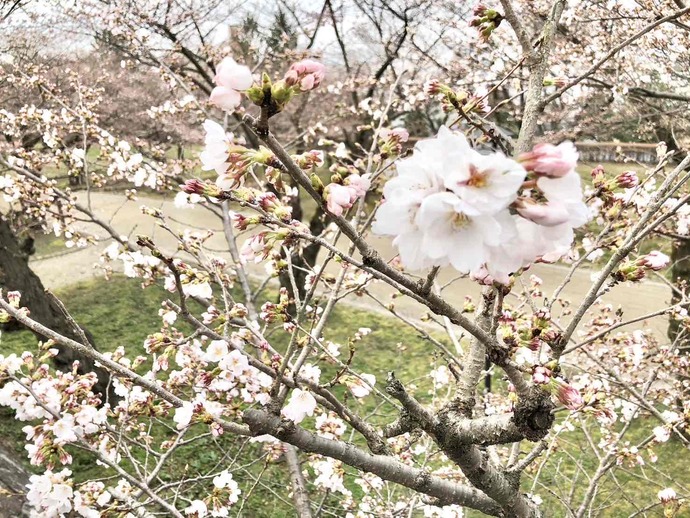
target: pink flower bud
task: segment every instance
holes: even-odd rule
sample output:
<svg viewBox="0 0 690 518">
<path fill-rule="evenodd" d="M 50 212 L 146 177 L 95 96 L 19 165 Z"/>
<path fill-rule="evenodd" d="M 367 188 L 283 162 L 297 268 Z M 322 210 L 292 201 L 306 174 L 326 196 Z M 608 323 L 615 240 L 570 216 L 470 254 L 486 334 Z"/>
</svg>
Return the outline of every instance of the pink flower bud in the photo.
<svg viewBox="0 0 690 518">
<path fill-rule="evenodd" d="M 354 190 L 342 185 L 334 183 L 330 183 L 325 189 L 324 192 L 326 196 L 327 206 L 328 211 L 337 216 L 342 216 L 343 212 L 352 206 L 357 197 Z"/>
<path fill-rule="evenodd" d="M 262 209 L 268 212 L 272 212 L 275 208 L 279 206 L 280 204 L 275 194 L 270 192 L 260 194 L 257 198 L 259 204 Z"/>
<path fill-rule="evenodd" d="M 317 61 L 306 59 L 293 64 L 283 78 L 285 82 L 288 86 L 294 86 L 299 85 L 300 91 L 305 92 L 311 90 L 319 86 L 325 76 L 325 66 Z"/>
<path fill-rule="evenodd" d="M 565 206 L 556 202 L 549 202 L 540 204 L 529 198 L 521 198 L 516 201 L 515 205 L 518 212 L 521 216 L 540 225 L 548 227 L 557 226 L 569 220 L 569 214 Z"/>
<path fill-rule="evenodd" d="M 536 145 L 531 152 L 522 154 L 518 159 L 527 170 L 535 172 L 536 174 L 554 178 L 559 177 L 563 177 L 575 169 L 579 155 L 574 145 L 571 142 L 567 141 L 556 146 L 544 143 Z"/>
<path fill-rule="evenodd" d="M 199 179 L 190 179 L 185 182 L 181 187 L 182 191 L 188 194 L 194 194 L 203 195 L 205 190 L 205 186 L 204 182 Z"/>
<path fill-rule="evenodd" d="M 558 77 L 556 78 L 545 78 L 543 82 L 544 86 L 556 86 L 557 88 L 561 88 L 565 86 L 567 83 L 567 78 Z"/>
<path fill-rule="evenodd" d="M 473 10 L 473 14 L 476 16 L 484 16 L 484 15 L 488 9 L 486 6 L 480 3 L 475 6 Z"/>
<path fill-rule="evenodd" d="M 251 72 L 249 68 L 243 65 L 239 65 L 231 57 L 226 57 L 217 66 L 214 81 L 218 86 L 213 89 L 210 98 L 211 102 L 222 109 L 229 111 L 236 109 L 241 104 L 241 96 L 240 92 L 249 88 L 253 81 Z"/>
<path fill-rule="evenodd" d="M 494 278 L 490 274 L 484 265 L 482 265 L 477 269 L 471 272 L 470 273 L 470 279 L 480 284 L 480 285 L 491 286 L 494 284 Z"/>
<path fill-rule="evenodd" d="M 535 384 L 547 384 L 550 382 L 552 373 L 547 367 L 540 366 L 535 367 L 533 372 L 532 379 Z"/>
<path fill-rule="evenodd" d="M 219 86 L 227 87 L 239 91 L 248 89 L 251 85 L 253 81 L 252 75 L 250 69 L 246 66 L 238 64 L 235 60 L 230 57 L 226 57 L 216 66 L 216 74 L 213 81 Z"/>
<path fill-rule="evenodd" d="M 621 188 L 631 188 L 636 187 L 639 183 L 639 179 L 636 172 L 632 171 L 627 171 L 618 175 L 615 179 L 617 186 Z"/>
<path fill-rule="evenodd" d="M 365 196 L 371 185 L 370 174 L 366 174 L 362 176 L 358 174 L 350 174 L 345 180 L 345 185 L 349 188 L 354 192 L 355 199 Z"/>
<path fill-rule="evenodd" d="M 666 255 L 661 252 L 657 251 L 653 251 L 648 254 L 640 258 L 636 262 L 636 264 L 654 271 L 659 271 L 667 267 L 670 262 L 670 258 Z"/>
<path fill-rule="evenodd" d="M 584 401 L 578 390 L 566 383 L 559 380 L 558 382 L 558 386 L 556 395 L 559 401 L 570 410 L 576 410 L 580 408 L 584 405 Z"/>
</svg>

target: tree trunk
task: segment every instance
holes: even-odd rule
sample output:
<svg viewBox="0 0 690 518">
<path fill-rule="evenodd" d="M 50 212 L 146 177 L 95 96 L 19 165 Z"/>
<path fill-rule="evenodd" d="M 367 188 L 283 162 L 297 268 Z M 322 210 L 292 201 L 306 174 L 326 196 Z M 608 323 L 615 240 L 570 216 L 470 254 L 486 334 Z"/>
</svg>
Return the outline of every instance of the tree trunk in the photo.
<svg viewBox="0 0 690 518">
<path fill-rule="evenodd" d="M 690 240 L 676 240 L 674 239 L 672 243 L 672 251 L 671 255 L 672 265 L 671 271 L 672 275 L 672 281 L 680 290 L 686 290 L 690 283 Z M 667 150 L 676 152 L 680 151 L 678 144 L 674 137 L 673 131 L 665 126 L 657 126 L 656 130 L 656 134 L 660 141 L 667 143 Z M 674 341 L 678 338 L 678 334 L 681 330 L 679 321 L 670 317 L 667 334 L 670 340 Z M 687 335 L 679 338 L 678 348 L 686 350 L 690 347 L 690 339 Z M 672 299 L 674 304 L 680 302 L 681 298 L 675 291 Z M 677 160 L 677 154 L 671 160 Z"/>
<path fill-rule="evenodd" d="M 29 507 L 26 502 L 25 495 L 27 490 L 26 486 L 29 482 L 30 473 L 24 468 L 18 456 L 8 447 L 4 444 L 0 443 L 0 518 L 19 518 L 28 517 L 30 513 Z"/>
<path fill-rule="evenodd" d="M 30 268 L 28 262 L 29 253 L 12 230 L 8 221 L 0 215 L 0 287 L 5 291 L 19 291 L 21 295 L 21 305 L 29 309 L 33 319 L 55 331 L 78 342 L 83 342 L 81 334 L 69 321 L 54 298 L 48 295 L 40 279 Z M 95 372 L 98 376 L 98 381 L 94 387 L 94 392 L 99 392 L 103 395 L 108 394 L 112 400 L 113 393 L 109 386 L 110 377 L 106 370 L 95 367 L 94 362 L 62 346 L 55 345 L 59 352 L 54 359 L 56 367 L 64 371 L 72 370 L 73 361 L 79 361 L 79 373 Z M 87 330 L 83 331 L 90 345 L 94 346 L 94 338 Z M 43 336 L 37 335 L 38 340 L 46 340 Z"/>
<path fill-rule="evenodd" d="M 690 284 L 690 239 L 684 240 L 674 240 L 673 242 L 671 258 L 672 262 L 672 282 L 681 290 L 686 291 Z M 682 331 L 679 320 L 676 320 L 671 317 L 669 321 L 668 336 L 671 341 L 678 339 L 677 347 L 678 347 L 686 352 L 690 352 L 690 337 L 686 335 L 678 337 L 679 332 Z M 673 304 L 681 302 L 681 298 L 674 290 L 673 297 Z"/>
</svg>

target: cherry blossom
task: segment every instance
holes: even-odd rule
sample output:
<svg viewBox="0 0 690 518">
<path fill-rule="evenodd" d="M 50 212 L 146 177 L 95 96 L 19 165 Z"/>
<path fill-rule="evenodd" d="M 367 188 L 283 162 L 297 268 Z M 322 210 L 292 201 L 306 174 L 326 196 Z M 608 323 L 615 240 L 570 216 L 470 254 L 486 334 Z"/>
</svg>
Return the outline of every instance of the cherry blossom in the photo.
<svg viewBox="0 0 690 518">
<path fill-rule="evenodd" d="M 371 391 L 376 382 L 376 376 L 369 374 L 363 373 L 356 377 L 352 376 L 347 380 L 346 384 L 354 396 L 358 398 L 366 397 Z"/>
<path fill-rule="evenodd" d="M 343 212 L 352 206 L 357 197 L 355 191 L 346 186 L 334 183 L 330 183 L 324 191 L 327 202 L 327 209 L 333 214 L 337 216 L 342 216 Z"/>
<path fill-rule="evenodd" d="M 460 272 L 468 273 L 479 268 L 489 260 L 488 248 L 509 240 L 514 231 L 513 222 L 507 212 L 494 215 L 483 214 L 450 192 L 443 192 L 428 196 L 422 202 L 416 219 L 423 236 L 421 243 L 424 253 L 438 265 L 450 264 Z"/>
<path fill-rule="evenodd" d="M 590 218 L 589 210 L 583 200 L 582 190 L 580 176 L 575 172 L 556 178 L 544 177 L 537 179 L 537 184 L 550 204 L 559 206 L 561 211 L 564 211 L 568 213 L 567 225 L 572 228 L 576 228 L 586 223 Z"/>
<path fill-rule="evenodd" d="M 236 377 L 242 375 L 249 366 L 248 360 L 242 352 L 238 350 L 234 350 L 223 356 L 219 362 L 219 367 L 227 371 Z"/>
<path fill-rule="evenodd" d="M 287 405 L 282 410 L 283 415 L 297 424 L 302 422 L 306 416 L 312 416 L 317 405 L 316 401 L 309 391 L 308 391 L 297 388 L 294 389 Z"/>
<path fill-rule="evenodd" d="M 194 413 L 195 404 L 191 402 L 184 402 L 181 406 L 175 409 L 175 413 L 173 419 L 176 424 L 178 429 L 182 429 L 186 427 L 190 424 L 192 417 Z"/>
<path fill-rule="evenodd" d="M 249 88 L 252 84 L 253 80 L 251 72 L 249 68 L 243 65 L 239 65 L 230 57 L 225 57 L 216 68 L 216 73 L 214 80 L 217 85 L 211 93 L 210 102 L 227 111 L 232 111 L 240 105 L 241 101 L 241 92 Z"/>
<path fill-rule="evenodd" d="M 454 144 L 461 148 L 468 148 L 463 157 L 463 162 L 448 163 L 439 173 L 443 179 L 444 186 L 455 194 L 468 206 L 481 213 L 494 214 L 505 208 L 516 199 L 518 190 L 525 178 L 526 172 L 521 165 L 499 153 L 487 155 L 482 155 L 471 149 L 465 141 Z M 461 141 L 465 138 L 458 134 L 455 139 Z"/>
<path fill-rule="evenodd" d="M 393 243 L 398 249 L 402 264 L 411 269 L 450 265 L 461 272 L 468 273 L 483 283 L 499 282 L 507 284 L 511 274 L 539 258 L 552 261 L 568 252 L 574 237 L 573 229 L 589 220 L 589 211 L 583 201 L 579 177 L 568 164 L 571 174 L 555 178 L 541 177 L 535 183 L 546 203 L 522 197 L 515 204 L 519 216 L 509 214 L 509 207 L 516 200 L 527 174 L 521 165 L 499 153 L 483 155 L 473 150 L 463 136 L 442 126 L 436 138 L 418 141 L 413 156 L 397 163 L 397 176 L 387 181 L 384 187 L 384 202 L 378 212 L 372 228 L 375 233 L 395 236 Z"/>
<path fill-rule="evenodd" d="M 27 500 L 31 505 L 35 509 L 47 518 L 56 518 L 69 512 L 72 508 L 72 504 L 73 490 L 69 479 L 72 473 L 69 469 L 64 469 L 57 473 L 50 470 L 41 475 L 32 475 L 28 486 Z"/>
<path fill-rule="evenodd" d="M 306 59 L 291 65 L 284 78 L 285 82 L 290 86 L 299 85 L 300 91 L 305 92 L 311 90 L 319 86 L 325 76 L 325 68 L 323 64 L 313 60 Z"/>
<path fill-rule="evenodd" d="M 321 369 L 316 365 L 309 364 L 305 364 L 300 371 L 300 376 L 307 380 L 308 380 L 314 383 L 319 383 L 321 373 Z"/>
<path fill-rule="evenodd" d="M 238 502 L 241 492 L 237 482 L 233 478 L 232 474 L 228 470 L 224 470 L 213 478 L 213 483 L 216 488 L 220 489 L 224 489 L 229 492 L 227 502 L 231 505 Z"/>
<path fill-rule="evenodd" d="M 225 173 L 229 166 L 228 162 L 229 150 L 232 140 L 231 135 L 227 134 L 221 125 L 207 118 L 203 125 L 205 132 L 205 146 L 203 151 L 200 155 L 203 170 L 214 170 L 220 175 Z"/>
<path fill-rule="evenodd" d="M 185 514 L 191 516 L 193 514 L 195 518 L 204 518 L 208 513 L 208 508 L 204 501 L 196 499 L 192 501 L 189 506 L 184 509 Z"/>
<path fill-rule="evenodd" d="M 346 426 L 343 420 L 332 413 L 322 413 L 315 418 L 315 425 L 318 435 L 330 439 L 338 439 L 346 432 Z"/>
<path fill-rule="evenodd" d="M 50 426 L 54 438 L 54 442 L 59 445 L 77 441 L 74 415 L 67 414 Z"/>
<path fill-rule="evenodd" d="M 542 204 L 535 202 L 529 198 L 521 198 L 517 207 L 518 213 L 523 217 L 542 226 L 551 227 L 559 225 L 569 220 L 569 214 L 565 206 L 559 203 L 548 202 Z"/>
<path fill-rule="evenodd" d="M 638 259 L 637 264 L 644 267 L 654 271 L 659 271 L 667 267 L 670 262 L 670 258 L 665 254 L 659 251 L 653 251 Z"/>
<path fill-rule="evenodd" d="M 314 461 L 311 465 L 314 471 L 317 476 L 314 480 L 314 485 L 330 491 L 338 492 L 349 496 L 351 493 L 344 485 L 343 472 L 340 467 L 342 463 L 336 460 L 329 458 L 325 458 L 320 460 Z"/>
<path fill-rule="evenodd" d="M 520 161 L 526 169 L 547 177 L 554 178 L 562 177 L 567 175 L 575 169 L 579 155 L 574 145 L 567 141 L 555 146 L 551 144 L 542 143 L 535 146 L 531 152 L 522 154 L 519 158 Z"/>
<path fill-rule="evenodd" d="M 222 360 L 228 353 L 228 346 L 226 340 L 212 340 L 208 346 L 206 351 L 205 358 L 208 361 L 214 362 L 218 362 Z"/>
</svg>

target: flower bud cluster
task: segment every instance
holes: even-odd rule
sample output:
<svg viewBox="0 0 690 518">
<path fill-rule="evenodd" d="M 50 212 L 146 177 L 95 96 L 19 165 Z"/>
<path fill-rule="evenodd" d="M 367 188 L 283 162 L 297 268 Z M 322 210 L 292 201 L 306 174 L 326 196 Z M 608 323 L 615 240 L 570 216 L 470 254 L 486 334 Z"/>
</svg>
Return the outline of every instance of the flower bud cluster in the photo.
<svg viewBox="0 0 690 518">
<path fill-rule="evenodd" d="M 627 259 L 620 264 L 612 277 L 618 282 L 630 281 L 634 282 L 639 281 L 645 277 L 647 271 L 658 271 L 662 270 L 668 266 L 670 262 L 670 258 L 665 254 L 659 251 L 653 251 L 635 260 Z"/>
<path fill-rule="evenodd" d="M 474 16 L 470 22 L 470 26 L 476 27 L 483 39 L 488 40 L 495 29 L 499 26 L 503 19 L 503 17 L 500 13 L 481 4 L 478 4 L 473 11 Z"/>
<path fill-rule="evenodd" d="M 491 109 L 486 101 L 486 96 L 477 94 L 472 94 L 463 90 L 454 90 L 450 87 L 441 83 L 437 80 L 430 80 L 425 85 L 424 89 L 428 96 L 440 96 L 443 109 L 446 113 L 454 110 L 461 114 L 468 114 L 475 113 L 481 115 L 488 113 Z"/>
</svg>

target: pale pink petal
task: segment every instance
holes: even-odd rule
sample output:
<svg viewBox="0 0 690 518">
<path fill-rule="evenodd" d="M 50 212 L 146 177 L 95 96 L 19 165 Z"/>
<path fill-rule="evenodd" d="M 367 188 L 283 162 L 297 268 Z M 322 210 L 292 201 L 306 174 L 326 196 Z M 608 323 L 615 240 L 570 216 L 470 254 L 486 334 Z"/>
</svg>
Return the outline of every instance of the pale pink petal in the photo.
<svg viewBox="0 0 690 518">
<path fill-rule="evenodd" d="M 241 95 L 238 91 L 222 86 L 220 86 L 213 89 L 210 98 L 211 102 L 220 108 L 228 111 L 232 111 L 240 105 L 241 101 Z"/>
</svg>

